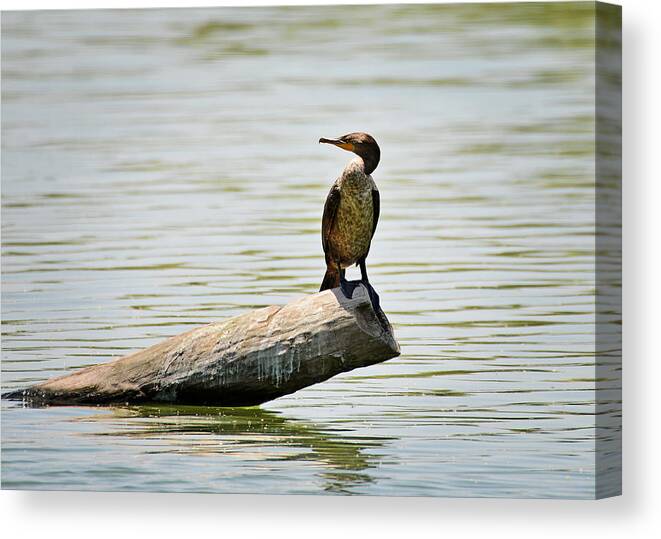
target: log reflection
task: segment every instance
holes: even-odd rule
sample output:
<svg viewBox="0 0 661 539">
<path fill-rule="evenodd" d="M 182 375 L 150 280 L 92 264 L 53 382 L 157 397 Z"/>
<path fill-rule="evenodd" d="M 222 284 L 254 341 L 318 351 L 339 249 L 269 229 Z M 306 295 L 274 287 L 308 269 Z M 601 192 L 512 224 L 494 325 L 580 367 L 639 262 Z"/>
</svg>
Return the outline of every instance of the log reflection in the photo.
<svg viewBox="0 0 661 539">
<path fill-rule="evenodd" d="M 171 452 L 181 454 L 240 459 L 253 462 L 256 466 L 267 463 L 280 464 L 293 461 L 306 462 L 319 467 L 318 477 L 324 480 L 324 490 L 331 492 L 349 493 L 357 486 L 375 481 L 368 470 L 377 467 L 382 457 L 373 450 L 384 447 L 391 438 L 348 436 L 337 428 L 329 428 L 307 421 L 288 417 L 281 413 L 256 407 L 240 408 L 212 408 L 208 407 L 144 405 L 140 406 L 113 408 L 111 415 L 98 414 L 77 419 L 77 421 L 106 423 L 112 428 L 92 434 L 96 436 L 124 437 L 158 442 L 149 448 L 148 453 Z"/>
</svg>

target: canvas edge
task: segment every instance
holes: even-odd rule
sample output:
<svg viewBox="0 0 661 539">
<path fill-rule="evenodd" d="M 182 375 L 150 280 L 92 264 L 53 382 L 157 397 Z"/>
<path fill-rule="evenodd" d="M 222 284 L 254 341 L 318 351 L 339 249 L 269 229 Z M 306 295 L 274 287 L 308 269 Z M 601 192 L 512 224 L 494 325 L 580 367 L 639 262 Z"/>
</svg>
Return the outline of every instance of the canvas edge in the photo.
<svg viewBox="0 0 661 539">
<path fill-rule="evenodd" d="M 618 5 L 595 1 L 595 386 L 595 500 L 622 495 L 622 110 L 622 8 Z"/>
</svg>

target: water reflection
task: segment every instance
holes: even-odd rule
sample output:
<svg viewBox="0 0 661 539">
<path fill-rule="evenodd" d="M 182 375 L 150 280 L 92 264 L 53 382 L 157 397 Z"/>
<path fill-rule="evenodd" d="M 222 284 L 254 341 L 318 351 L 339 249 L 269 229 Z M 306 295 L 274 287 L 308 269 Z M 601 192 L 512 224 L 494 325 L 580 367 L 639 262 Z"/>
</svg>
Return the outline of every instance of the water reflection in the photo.
<svg viewBox="0 0 661 539">
<path fill-rule="evenodd" d="M 264 462 L 292 461 L 309 463 L 318 468 L 318 475 L 324 478 L 324 490 L 337 493 L 351 493 L 353 487 L 374 481 L 366 470 L 378 467 L 383 455 L 377 450 L 393 439 L 388 437 L 358 437 L 348 429 L 320 425 L 286 416 L 282 413 L 257 407 L 239 408 L 225 408 L 151 405 L 113 408 L 111 412 L 76 418 L 76 422 L 95 423 L 95 430 L 91 436 L 123 437 L 147 441 L 159 441 L 159 447 L 145 450 L 145 454 L 170 453 L 237 459 L 241 461 Z"/>
</svg>

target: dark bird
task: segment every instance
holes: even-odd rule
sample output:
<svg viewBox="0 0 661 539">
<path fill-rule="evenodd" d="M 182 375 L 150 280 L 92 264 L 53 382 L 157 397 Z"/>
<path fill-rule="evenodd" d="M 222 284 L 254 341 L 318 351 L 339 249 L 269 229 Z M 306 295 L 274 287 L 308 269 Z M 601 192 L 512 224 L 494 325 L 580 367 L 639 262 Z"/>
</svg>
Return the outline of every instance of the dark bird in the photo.
<svg viewBox="0 0 661 539">
<path fill-rule="evenodd" d="M 319 291 L 335 288 L 339 286 L 346 297 L 351 299 L 354 289 L 360 282 L 350 282 L 345 279 L 345 269 L 355 264 L 360 266 L 361 281 L 366 287 L 375 310 L 379 310 L 379 296 L 369 283 L 365 261 L 370 249 L 372 238 L 376 229 L 380 211 L 380 199 L 379 192 L 371 175 L 378 165 L 380 158 L 380 149 L 373 137 L 366 133 L 358 132 L 348 134 L 336 139 L 321 138 L 319 142 L 334 145 L 347 151 L 353 152 L 357 156 L 349 162 L 331 188 L 325 203 L 322 221 L 322 241 L 327 269 Z"/>
</svg>

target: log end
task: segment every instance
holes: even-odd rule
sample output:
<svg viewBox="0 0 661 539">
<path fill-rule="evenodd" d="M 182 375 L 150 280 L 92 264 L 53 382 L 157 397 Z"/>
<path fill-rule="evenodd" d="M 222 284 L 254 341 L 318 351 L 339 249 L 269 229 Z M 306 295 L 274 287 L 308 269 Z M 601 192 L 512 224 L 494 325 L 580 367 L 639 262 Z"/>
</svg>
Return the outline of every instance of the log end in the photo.
<svg viewBox="0 0 661 539">
<path fill-rule="evenodd" d="M 382 309 L 375 310 L 370 300 L 367 288 L 361 283 L 355 289 L 350 299 L 346 298 L 340 288 L 336 288 L 319 293 L 322 294 L 332 294 L 339 305 L 351 311 L 360 329 L 382 343 L 391 356 L 385 359 L 390 359 L 399 356 L 401 352 L 400 347 L 395 338 L 392 326 Z"/>
</svg>

